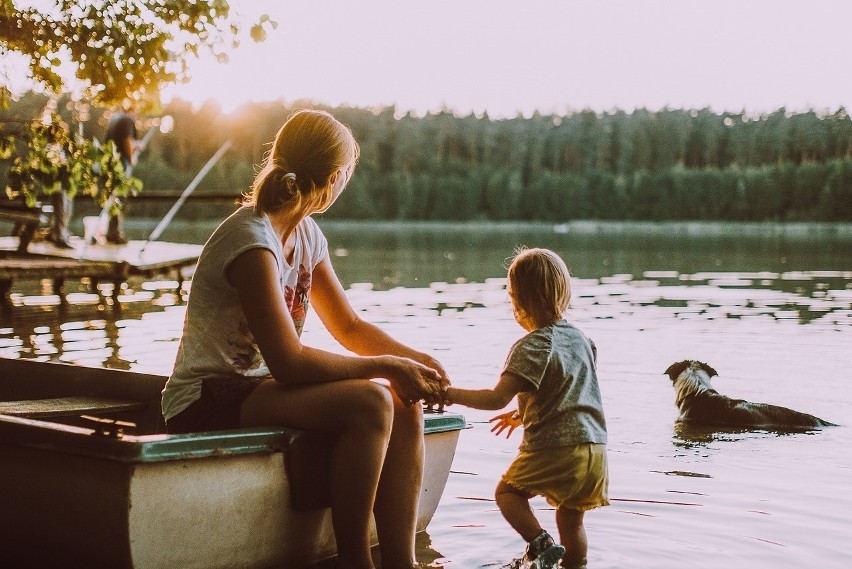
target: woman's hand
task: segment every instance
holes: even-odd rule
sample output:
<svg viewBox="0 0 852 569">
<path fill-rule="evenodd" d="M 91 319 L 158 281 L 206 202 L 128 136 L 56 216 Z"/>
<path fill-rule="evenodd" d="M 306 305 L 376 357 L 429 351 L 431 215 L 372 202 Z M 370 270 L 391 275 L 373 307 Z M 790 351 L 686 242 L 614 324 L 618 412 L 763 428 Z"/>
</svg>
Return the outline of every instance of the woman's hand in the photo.
<svg viewBox="0 0 852 569">
<path fill-rule="evenodd" d="M 435 369 L 409 358 L 390 356 L 392 373 L 388 377 L 392 388 L 396 395 L 408 406 L 412 405 L 419 400 L 424 400 L 429 405 L 441 404 L 443 400 L 443 381 L 441 373 Z"/>
<path fill-rule="evenodd" d="M 509 428 L 506 438 L 508 439 L 509 437 L 516 428 L 523 424 L 517 411 L 511 411 L 496 416 L 490 419 L 489 422 L 495 422 L 491 429 L 491 431 L 498 437 L 505 429 Z"/>
<path fill-rule="evenodd" d="M 445 392 L 451 383 L 446 372 L 441 364 L 430 355 L 421 352 L 417 352 L 411 356 L 414 360 L 434 370 L 438 373 L 440 384 L 441 382 L 442 392 Z"/>
<path fill-rule="evenodd" d="M 427 401 L 427 410 L 431 411 L 435 411 L 437 405 L 437 411 L 443 411 L 444 407 L 448 402 L 446 399 L 446 394 L 451 382 L 446 372 L 441 364 L 430 355 L 420 352 L 416 352 L 410 356 L 414 360 L 434 370 L 438 373 L 440 387 L 439 398 L 437 401 Z"/>
</svg>

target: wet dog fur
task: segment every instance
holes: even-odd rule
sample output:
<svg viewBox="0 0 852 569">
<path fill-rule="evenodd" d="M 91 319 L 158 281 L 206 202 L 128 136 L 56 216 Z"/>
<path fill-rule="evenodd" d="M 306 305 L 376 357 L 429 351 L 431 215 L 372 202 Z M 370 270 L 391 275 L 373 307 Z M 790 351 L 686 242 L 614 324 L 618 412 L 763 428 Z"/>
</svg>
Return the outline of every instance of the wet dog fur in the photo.
<svg viewBox="0 0 852 569">
<path fill-rule="evenodd" d="M 719 393 L 711 386 L 710 379 L 718 374 L 712 367 L 705 363 L 694 360 L 684 360 L 673 364 L 663 373 L 669 376 L 675 389 L 675 404 L 680 412 L 677 421 L 692 426 L 720 426 L 771 429 L 775 430 L 794 429 L 809 429 L 835 425 L 820 418 L 784 407 L 770 404 L 749 402 L 741 399 L 733 399 Z"/>
</svg>

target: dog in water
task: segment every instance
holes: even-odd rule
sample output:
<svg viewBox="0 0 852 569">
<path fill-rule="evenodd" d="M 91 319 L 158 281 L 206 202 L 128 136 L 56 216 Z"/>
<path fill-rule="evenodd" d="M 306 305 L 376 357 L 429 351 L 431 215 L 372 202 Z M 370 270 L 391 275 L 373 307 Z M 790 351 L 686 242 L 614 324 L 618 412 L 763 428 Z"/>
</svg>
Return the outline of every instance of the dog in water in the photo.
<svg viewBox="0 0 852 569">
<path fill-rule="evenodd" d="M 730 398 L 717 392 L 710 384 L 710 379 L 719 374 L 706 363 L 693 360 L 685 360 L 672 364 L 664 373 L 670 377 L 676 392 L 675 403 L 680 412 L 677 422 L 692 426 L 713 426 L 746 427 L 772 429 L 807 429 L 836 425 L 812 415 L 793 410 L 785 407 Z"/>
</svg>

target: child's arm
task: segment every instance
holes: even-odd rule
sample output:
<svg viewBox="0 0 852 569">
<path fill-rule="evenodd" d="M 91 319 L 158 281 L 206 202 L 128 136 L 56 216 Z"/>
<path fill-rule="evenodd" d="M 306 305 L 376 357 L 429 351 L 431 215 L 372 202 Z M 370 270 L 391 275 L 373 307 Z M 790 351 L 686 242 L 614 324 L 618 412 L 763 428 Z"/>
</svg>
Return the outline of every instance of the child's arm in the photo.
<svg viewBox="0 0 852 569">
<path fill-rule="evenodd" d="M 456 403 L 469 407 L 484 410 L 497 410 L 505 408 L 519 392 L 526 391 L 530 388 L 530 383 L 518 376 L 509 372 L 503 372 L 497 385 L 492 389 L 464 389 L 452 386 L 447 389 L 444 396 L 444 402 L 448 405 Z"/>
</svg>

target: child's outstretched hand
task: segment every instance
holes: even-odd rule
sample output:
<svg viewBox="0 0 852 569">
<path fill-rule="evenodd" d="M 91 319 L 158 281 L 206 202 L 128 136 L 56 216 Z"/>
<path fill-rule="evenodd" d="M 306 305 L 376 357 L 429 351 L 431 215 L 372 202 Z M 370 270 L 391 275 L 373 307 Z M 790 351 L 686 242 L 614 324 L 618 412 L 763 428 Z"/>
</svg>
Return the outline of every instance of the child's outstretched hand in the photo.
<svg viewBox="0 0 852 569">
<path fill-rule="evenodd" d="M 516 428 L 522 425 L 522 422 L 517 412 L 518 411 L 509 411 L 509 412 L 498 415 L 490 419 L 489 422 L 495 422 L 490 431 L 499 436 L 505 429 L 509 428 L 506 436 L 507 440 L 509 437 Z"/>
</svg>

